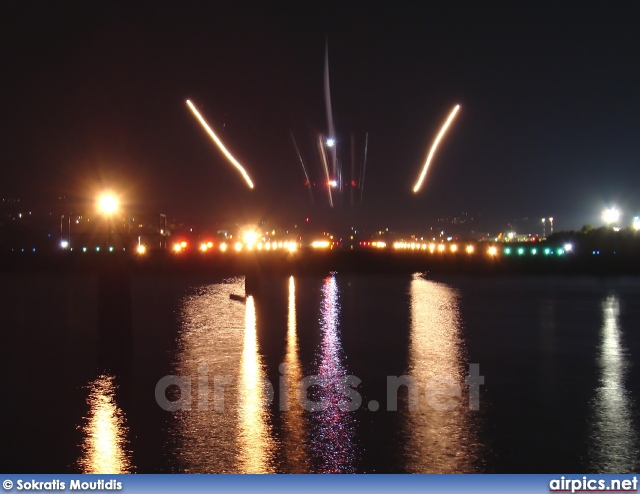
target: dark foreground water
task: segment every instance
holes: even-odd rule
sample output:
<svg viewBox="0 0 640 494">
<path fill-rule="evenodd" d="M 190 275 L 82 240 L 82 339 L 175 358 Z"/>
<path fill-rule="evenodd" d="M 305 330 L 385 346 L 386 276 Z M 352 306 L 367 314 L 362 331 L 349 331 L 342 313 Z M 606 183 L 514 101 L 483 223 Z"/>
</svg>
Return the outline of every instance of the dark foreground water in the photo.
<svg viewBox="0 0 640 494">
<path fill-rule="evenodd" d="M 134 276 L 129 283 L 99 281 L 98 276 L 8 275 L 0 276 L 0 343 L 2 350 L 1 463 L 3 472 L 626 472 L 640 470 L 639 404 L 640 388 L 640 279 L 550 278 L 430 278 L 426 276 L 345 276 L 338 274 L 315 278 L 275 278 L 262 281 L 261 294 L 243 301 L 231 300 L 229 294 L 244 294 L 244 280 L 167 276 Z M 306 383 L 308 392 L 299 397 L 295 383 Z M 407 386 L 397 387 L 397 375 Z"/>
</svg>

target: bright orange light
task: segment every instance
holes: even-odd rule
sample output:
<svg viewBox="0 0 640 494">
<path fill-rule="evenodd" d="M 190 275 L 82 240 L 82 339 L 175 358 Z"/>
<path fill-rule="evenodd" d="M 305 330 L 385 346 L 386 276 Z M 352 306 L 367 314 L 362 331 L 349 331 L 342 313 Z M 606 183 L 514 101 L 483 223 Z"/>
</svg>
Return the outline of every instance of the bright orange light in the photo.
<svg viewBox="0 0 640 494">
<path fill-rule="evenodd" d="M 330 242 L 328 241 L 314 241 L 311 243 L 311 247 L 317 249 L 322 249 L 329 248 L 330 246 Z"/>
<path fill-rule="evenodd" d="M 186 103 L 204 128 L 219 148 L 228 159 L 240 172 L 250 188 L 253 189 L 254 185 L 246 171 L 229 152 L 204 119 L 189 99 Z"/>
<path fill-rule="evenodd" d="M 176 252 L 180 252 L 182 251 L 182 247 L 180 243 L 175 243 L 173 246 L 173 250 Z"/>
<path fill-rule="evenodd" d="M 136 250 L 138 254 L 142 255 L 145 254 L 146 250 L 146 249 L 145 245 L 139 244 L 141 245 L 138 245 Z"/>
<path fill-rule="evenodd" d="M 424 166 L 420 176 L 416 184 L 413 189 L 414 193 L 418 192 L 422 184 L 427 172 L 427 170 L 438 145 L 458 111 L 461 105 L 456 105 L 450 114 L 435 140 L 431 148 Z"/>
<path fill-rule="evenodd" d="M 258 237 L 256 232 L 252 230 L 248 230 L 243 233 L 243 241 L 249 246 L 251 246 L 256 243 Z"/>
<path fill-rule="evenodd" d="M 104 214 L 111 214 L 115 213 L 118 209 L 119 205 L 119 200 L 111 193 L 105 193 L 98 197 L 97 206 L 99 211 Z"/>
<path fill-rule="evenodd" d="M 228 247 L 226 243 L 221 243 L 219 248 L 220 248 L 221 251 L 224 252 L 227 250 L 227 246 Z"/>
<path fill-rule="evenodd" d="M 234 247 L 237 252 L 239 252 L 241 251 L 243 246 L 241 242 L 237 241 L 239 242 L 236 242 Z"/>
<path fill-rule="evenodd" d="M 493 246 L 488 249 L 488 254 L 491 256 L 496 256 L 498 251 L 497 252 L 497 248 L 494 246 Z"/>
<path fill-rule="evenodd" d="M 213 242 L 209 241 L 209 243 L 208 241 L 206 245 L 207 247 L 208 248 L 213 248 Z"/>
<path fill-rule="evenodd" d="M 289 252 L 296 252 L 297 248 L 297 243 L 292 241 L 287 243 L 286 248 L 287 248 Z"/>
<path fill-rule="evenodd" d="M 438 247 L 438 251 L 440 252 L 444 252 L 445 249 L 445 245 L 443 244 L 439 244 Z"/>
<path fill-rule="evenodd" d="M 469 245 L 466 247 L 466 251 L 468 254 L 472 254 L 474 251 L 475 250 L 473 245 Z"/>
<path fill-rule="evenodd" d="M 206 243 L 202 243 L 200 246 L 200 250 L 204 252 L 208 251 L 207 250 L 207 245 Z"/>
<path fill-rule="evenodd" d="M 456 244 L 452 244 L 450 247 L 450 251 L 453 253 L 457 252 L 457 250 L 458 248 Z"/>
<path fill-rule="evenodd" d="M 187 247 L 187 242 L 185 241 L 184 241 L 180 242 L 181 249 L 182 247 L 183 249 Z"/>
</svg>

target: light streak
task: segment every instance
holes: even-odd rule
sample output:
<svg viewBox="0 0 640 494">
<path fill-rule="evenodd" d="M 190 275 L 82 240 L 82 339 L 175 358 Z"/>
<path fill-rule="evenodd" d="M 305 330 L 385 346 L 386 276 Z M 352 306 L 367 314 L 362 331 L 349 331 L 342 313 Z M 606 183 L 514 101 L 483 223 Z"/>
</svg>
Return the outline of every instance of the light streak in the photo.
<svg viewBox="0 0 640 494">
<path fill-rule="evenodd" d="M 331 172 L 333 176 L 337 176 L 336 164 L 337 166 L 335 140 L 335 128 L 333 118 L 331 101 L 329 73 L 328 50 L 328 41 L 327 39 L 325 47 L 324 85 L 325 99 L 329 137 L 326 142 L 330 154 L 331 164 Z M 331 141 L 334 144 L 330 144 Z"/>
<path fill-rule="evenodd" d="M 189 99 L 186 102 L 193 114 L 198 119 L 200 123 L 219 148 L 228 159 L 238 170 L 240 172 L 250 188 L 253 189 L 254 185 L 248 174 L 242 165 L 233 157 L 207 123 Z"/>
<path fill-rule="evenodd" d="M 362 177 L 360 183 L 360 202 L 362 205 L 363 197 L 363 193 L 365 177 L 366 169 L 367 156 L 368 144 L 368 131 L 365 135 L 364 161 L 363 164 Z"/>
<path fill-rule="evenodd" d="M 461 105 L 456 105 L 450 114 L 445 123 L 442 127 L 431 148 L 424 166 L 420 176 L 416 184 L 413 189 L 414 193 L 418 192 L 423 182 L 427 172 L 427 170 L 438 145 L 457 113 Z"/>
<path fill-rule="evenodd" d="M 312 205 L 314 203 L 313 196 L 310 179 L 303 161 L 301 154 L 294 136 L 293 132 L 291 130 L 290 134 L 297 154 L 303 170 L 309 190 Z"/>
</svg>

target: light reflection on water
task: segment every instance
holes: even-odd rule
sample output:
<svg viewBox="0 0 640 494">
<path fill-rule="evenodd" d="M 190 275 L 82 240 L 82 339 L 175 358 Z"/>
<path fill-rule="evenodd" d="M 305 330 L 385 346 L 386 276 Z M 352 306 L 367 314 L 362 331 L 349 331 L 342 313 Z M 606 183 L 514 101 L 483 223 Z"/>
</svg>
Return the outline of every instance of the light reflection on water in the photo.
<svg viewBox="0 0 640 494">
<path fill-rule="evenodd" d="M 113 474 L 130 473 L 132 469 L 126 436 L 128 431 L 126 426 L 124 414 L 118 406 L 115 397 L 117 387 L 114 382 L 115 377 L 108 375 L 101 375 L 90 383 L 87 402 L 89 406 L 89 413 L 85 426 L 83 427 L 84 437 L 79 465 L 82 473 L 91 474 Z"/>
<path fill-rule="evenodd" d="M 344 384 L 347 371 L 343 364 L 343 353 L 339 330 L 340 320 L 339 292 L 335 274 L 326 278 L 323 283 L 320 316 L 320 323 L 322 338 L 319 354 L 319 361 L 316 372 L 322 383 L 319 393 L 319 398 L 326 405 L 323 410 L 312 413 L 312 421 L 314 428 L 311 434 L 312 438 L 311 444 L 314 460 L 314 471 L 324 473 L 349 473 L 355 471 L 355 446 L 354 442 L 355 424 L 354 414 L 341 408 L 346 402 Z"/>
<path fill-rule="evenodd" d="M 286 411 L 280 414 L 283 421 L 283 437 L 284 461 L 283 470 L 288 473 L 307 473 L 309 469 L 309 455 L 307 449 L 307 427 L 302 408 L 298 402 L 297 395 L 297 384 L 304 378 L 299 354 L 297 327 L 295 280 L 292 275 L 289 280 L 288 293 L 288 307 L 286 349 L 284 361 L 286 368 L 281 368 L 286 376 L 285 383 L 286 389 L 286 405 L 282 408 Z"/>
<path fill-rule="evenodd" d="M 424 393 L 429 382 L 437 387 L 453 383 L 463 386 L 466 365 L 460 333 L 461 320 L 458 305 L 458 295 L 455 290 L 444 284 L 424 279 L 420 274 L 414 274 L 410 285 L 411 308 L 411 320 L 409 362 L 409 373 L 418 383 L 420 390 L 418 409 L 407 413 L 406 432 L 407 441 L 406 448 L 407 463 L 406 468 L 408 472 L 435 473 L 470 472 L 475 470 L 476 450 L 476 434 L 470 416 L 468 401 L 463 392 L 462 399 L 451 397 L 445 402 L 434 400 L 429 404 Z"/>
<path fill-rule="evenodd" d="M 625 383 L 629 365 L 629 353 L 622 340 L 622 333 L 619 321 L 620 305 L 617 295 L 610 295 L 602 302 L 602 315 L 603 321 L 598 359 L 598 366 L 600 370 L 600 381 L 595 395 L 592 431 L 591 466 L 593 470 L 602 473 L 634 472 L 640 466 L 637 433 L 633 418 L 634 404 Z"/>
<path fill-rule="evenodd" d="M 266 398 L 264 365 L 258 347 L 255 299 L 247 296 L 245 304 L 230 299 L 229 295 L 244 293 L 242 278 L 234 278 L 222 283 L 200 287 L 195 294 L 185 297 L 181 317 L 181 332 L 178 343 L 179 351 L 176 359 L 175 374 L 192 378 L 192 409 L 179 412 L 176 428 L 171 434 L 178 443 L 176 453 L 183 471 L 197 473 L 215 472 L 226 473 L 268 473 L 274 471 L 273 458 L 275 445 Z"/>
<path fill-rule="evenodd" d="M 240 386 L 238 392 L 239 404 L 238 408 L 240 425 L 239 430 L 239 470 L 244 473 L 270 473 L 274 472 L 273 457 L 275 444 L 272 435 L 269 412 L 266 406 L 267 400 L 266 390 L 264 384 L 266 377 L 261 357 L 258 350 L 255 303 L 253 296 L 248 296 L 246 300 L 246 309 L 244 339 L 240 371 Z"/>
<path fill-rule="evenodd" d="M 181 471 L 197 473 L 215 472 L 228 473 L 239 472 L 236 458 L 239 454 L 238 435 L 238 416 L 237 399 L 239 367 L 243 352 L 246 305 L 230 300 L 229 295 L 244 293 L 242 278 L 234 278 L 222 283 L 201 287 L 194 293 L 185 297 L 180 315 L 181 325 L 174 374 L 190 377 L 193 384 L 198 377 L 206 377 L 204 384 L 208 393 L 204 400 L 205 406 L 199 405 L 178 413 L 175 426 L 171 433 L 172 439 L 176 442 L 175 451 Z M 216 410 L 214 376 L 231 376 L 232 380 L 223 394 L 223 401 Z M 202 391 L 198 381 L 198 395 Z"/>
</svg>

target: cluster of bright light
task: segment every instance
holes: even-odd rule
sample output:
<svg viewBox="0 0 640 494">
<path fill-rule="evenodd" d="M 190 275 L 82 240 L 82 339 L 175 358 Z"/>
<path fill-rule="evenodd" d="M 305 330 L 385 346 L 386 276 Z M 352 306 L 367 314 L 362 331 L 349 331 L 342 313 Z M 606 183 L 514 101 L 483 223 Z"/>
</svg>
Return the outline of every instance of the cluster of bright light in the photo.
<svg viewBox="0 0 640 494">
<path fill-rule="evenodd" d="M 207 242 L 202 242 L 200 245 L 200 249 L 202 252 L 206 252 L 214 247 L 214 246 L 213 242 L 209 241 Z"/>
<path fill-rule="evenodd" d="M 325 142 L 326 146 L 331 148 L 335 146 L 335 139 L 333 138 L 327 138 Z"/>
<path fill-rule="evenodd" d="M 328 186 L 333 188 L 337 187 L 338 183 L 337 180 L 329 180 L 327 183 Z"/>
<path fill-rule="evenodd" d="M 173 244 L 173 251 L 177 253 L 179 253 L 183 251 L 188 247 L 188 243 L 185 241 L 180 241 L 182 242 L 177 242 Z"/>
<path fill-rule="evenodd" d="M 639 231 L 640 229 L 640 218 L 639 216 L 635 216 L 632 221 L 632 227 L 635 231 Z"/>
<path fill-rule="evenodd" d="M 386 248 L 387 245 L 386 242 L 380 241 L 364 241 L 359 243 L 360 246 L 367 247 L 382 248 Z"/>
<path fill-rule="evenodd" d="M 607 224 L 613 224 L 617 223 L 620 219 L 621 214 L 619 210 L 614 207 L 605 209 L 602 213 L 602 217 L 603 221 Z"/>
<path fill-rule="evenodd" d="M 315 249 L 325 249 L 330 247 L 332 243 L 326 240 L 316 240 L 318 241 L 314 241 L 311 243 L 311 247 Z"/>
</svg>

